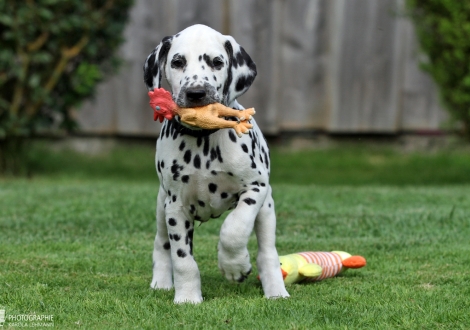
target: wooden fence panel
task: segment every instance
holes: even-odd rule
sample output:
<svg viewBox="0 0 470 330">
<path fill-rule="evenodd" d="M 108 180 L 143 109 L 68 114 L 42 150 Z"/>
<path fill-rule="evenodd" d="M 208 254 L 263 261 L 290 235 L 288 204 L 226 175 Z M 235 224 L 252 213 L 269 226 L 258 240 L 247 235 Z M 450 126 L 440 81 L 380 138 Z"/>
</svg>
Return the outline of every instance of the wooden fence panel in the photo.
<svg viewBox="0 0 470 330">
<path fill-rule="evenodd" d="M 404 70 L 402 88 L 400 128 L 405 131 L 428 130 L 432 130 L 439 129 L 441 125 L 448 117 L 446 113 L 441 109 L 437 88 L 429 75 L 419 69 L 419 50 L 413 25 L 409 20 L 404 20 L 403 43 L 405 52 L 402 65 Z"/>
<path fill-rule="evenodd" d="M 328 48 L 326 36 L 328 32 L 326 22 L 327 2 L 318 0 L 296 0 L 285 5 L 282 11 L 283 15 L 280 54 L 281 78 L 280 90 L 274 94 L 279 95 L 277 101 L 279 105 L 279 120 L 282 130 L 303 130 L 315 128 L 323 128 L 327 125 L 328 113 L 328 99 L 326 81 L 328 67 L 325 55 Z"/>
<path fill-rule="evenodd" d="M 332 65 L 338 67 L 332 92 L 335 102 L 332 111 L 329 129 L 336 132 L 393 132 L 398 129 L 396 121 L 399 112 L 394 101 L 398 98 L 397 89 L 394 85 L 398 84 L 396 71 L 398 67 L 394 53 L 394 41 L 397 36 L 397 21 L 392 14 L 397 9 L 395 0 L 350 0 L 346 1 L 337 1 L 336 5 L 344 7 L 336 11 L 335 21 L 341 21 L 341 27 L 334 32 L 339 34 L 340 45 L 334 50 L 340 54 L 333 54 L 335 61 Z"/>
</svg>

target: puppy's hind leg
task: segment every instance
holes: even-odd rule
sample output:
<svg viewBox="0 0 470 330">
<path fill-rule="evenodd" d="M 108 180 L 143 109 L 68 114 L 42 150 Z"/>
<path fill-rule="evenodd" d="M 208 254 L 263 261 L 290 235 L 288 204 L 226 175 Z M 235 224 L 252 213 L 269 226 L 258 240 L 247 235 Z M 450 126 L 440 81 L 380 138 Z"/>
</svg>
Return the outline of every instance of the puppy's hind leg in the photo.
<svg viewBox="0 0 470 330">
<path fill-rule="evenodd" d="M 257 216 L 255 223 L 255 231 L 258 243 L 258 249 L 257 264 L 260 278 L 265 296 L 268 298 L 289 297 L 289 295 L 285 288 L 281 272 L 278 254 L 275 245 L 276 219 L 273 199 L 271 195 L 271 188 L 270 186 L 265 200 Z"/>
<path fill-rule="evenodd" d="M 153 254 L 153 276 L 150 287 L 156 289 L 170 289 L 173 287 L 172 274 L 172 264 L 170 252 L 170 245 L 165 217 L 165 210 L 164 205 L 167 194 L 161 187 L 160 188 L 157 200 L 157 210 L 156 214 L 157 222 L 157 233 L 155 238 Z"/>
</svg>

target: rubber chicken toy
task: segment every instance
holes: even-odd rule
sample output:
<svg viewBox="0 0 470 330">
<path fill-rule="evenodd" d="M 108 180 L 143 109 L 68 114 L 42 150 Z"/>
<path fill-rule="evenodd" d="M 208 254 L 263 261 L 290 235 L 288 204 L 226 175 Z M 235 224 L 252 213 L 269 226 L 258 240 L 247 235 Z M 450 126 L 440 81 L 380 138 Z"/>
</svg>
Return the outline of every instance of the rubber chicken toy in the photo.
<svg viewBox="0 0 470 330">
<path fill-rule="evenodd" d="M 360 268 L 366 266 L 366 259 L 361 256 L 352 256 L 348 253 L 341 251 L 335 251 L 331 252 L 304 252 L 291 254 L 279 257 L 281 269 L 285 284 L 297 283 L 303 281 L 319 281 L 323 279 L 333 277 L 341 273 L 350 268 Z"/>
<path fill-rule="evenodd" d="M 161 87 L 148 92 L 150 99 L 150 105 L 154 112 L 154 122 L 158 119 L 161 123 L 165 119 L 171 120 L 176 115 L 180 116 L 181 121 L 189 125 L 205 129 L 212 129 L 233 128 L 240 138 L 243 134 L 247 134 L 249 130 L 254 126 L 247 121 L 251 120 L 255 112 L 254 108 L 240 110 L 236 110 L 225 106 L 219 103 L 215 103 L 200 107 L 192 108 L 181 108 L 174 102 L 170 93 Z M 224 117 L 236 117 L 237 121 L 226 120 Z"/>
</svg>

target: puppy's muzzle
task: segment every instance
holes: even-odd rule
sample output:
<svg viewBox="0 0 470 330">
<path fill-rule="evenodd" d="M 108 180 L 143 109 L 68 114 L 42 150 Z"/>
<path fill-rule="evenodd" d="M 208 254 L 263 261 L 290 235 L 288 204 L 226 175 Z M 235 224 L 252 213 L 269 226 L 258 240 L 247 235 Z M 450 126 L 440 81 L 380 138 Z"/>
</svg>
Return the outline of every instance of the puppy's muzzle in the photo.
<svg viewBox="0 0 470 330">
<path fill-rule="evenodd" d="M 191 102 L 195 102 L 202 101 L 206 96 L 206 90 L 202 88 L 190 88 L 186 90 L 186 98 Z"/>
</svg>

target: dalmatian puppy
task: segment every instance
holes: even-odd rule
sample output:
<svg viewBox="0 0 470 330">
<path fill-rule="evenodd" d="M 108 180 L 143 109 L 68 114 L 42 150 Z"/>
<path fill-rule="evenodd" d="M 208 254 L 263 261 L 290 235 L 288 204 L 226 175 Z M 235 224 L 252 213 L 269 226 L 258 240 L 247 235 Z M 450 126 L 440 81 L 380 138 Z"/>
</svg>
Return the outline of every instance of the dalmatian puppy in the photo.
<svg viewBox="0 0 470 330">
<path fill-rule="evenodd" d="M 276 220 L 271 188 L 269 184 L 270 165 L 269 152 L 265 139 L 253 119 L 253 130 L 239 138 L 232 129 L 206 130 L 188 126 L 175 117 L 172 121 L 165 120 L 157 142 L 156 166 L 160 184 L 156 209 L 157 230 L 153 253 L 153 276 L 150 287 L 157 289 L 169 289 L 175 287 L 175 303 L 202 303 L 200 274 L 193 253 L 193 241 L 194 221 L 204 221 L 218 217 L 227 210 L 231 210 L 221 227 L 218 248 L 218 266 L 228 280 L 243 282 L 252 271 L 247 245 L 251 231 L 255 230 L 258 242 L 257 266 L 265 296 L 269 298 L 288 297 L 279 265 L 278 254 L 275 247 L 275 230 Z M 235 109 L 245 109 L 235 100 L 250 87 L 256 75 L 256 66 L 244 49 L 230 36 L 226 36 L 204 25 L 194 25 L 173 36 L 165 37 L 146 59 L 144 66 L 144 81 L 149 90 L 160 87 L 162 76 L 167 78 L 174 101 L 181 107 L 196 107 L 218 102 Z"/>
</svg>

